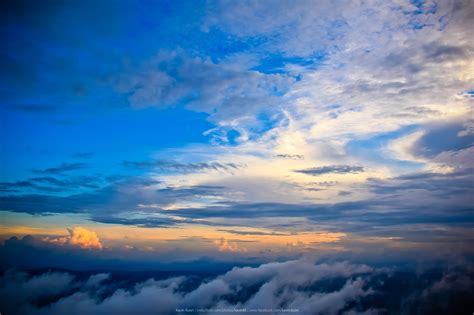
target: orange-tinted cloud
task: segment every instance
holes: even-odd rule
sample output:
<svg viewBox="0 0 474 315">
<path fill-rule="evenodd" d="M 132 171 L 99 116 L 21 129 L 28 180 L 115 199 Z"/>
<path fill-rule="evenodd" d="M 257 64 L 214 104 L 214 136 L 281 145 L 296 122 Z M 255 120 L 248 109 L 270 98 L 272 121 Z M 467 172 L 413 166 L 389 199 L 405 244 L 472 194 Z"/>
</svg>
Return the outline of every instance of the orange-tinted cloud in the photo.
<svg viewBox="0 0 474 315">
<path fill-rule="evenodd" d="M 102 245 L 96 233 L 96 232 L 88 230 L 82 227 L 76 227 L 72 228 L 67 228 L 69 235 L 62 237 L 49 237 L 42 239 L 45 241 L 61 245 L 66 245 L 66 244 L 83 248 L 92 249 L 102 249 Z"/>
<path fill-rule="evenodd" d="M 245 248 L 241 246 L 240 246 L 235 242 L 230 242 L 225 239 L 222 239 L 214 241 L 214 244 L 216 244 L 220 252 L 246 252 L 249 251 Z"/>
<path fill-rule="evenodd" d="M 81 227 L 77 227 L 73 228 L 68 228 L 69 236 L 69 244 L 83 248 L 89 248 L 102 249 L 102 245 L 96 233 Z"/>
</svg>

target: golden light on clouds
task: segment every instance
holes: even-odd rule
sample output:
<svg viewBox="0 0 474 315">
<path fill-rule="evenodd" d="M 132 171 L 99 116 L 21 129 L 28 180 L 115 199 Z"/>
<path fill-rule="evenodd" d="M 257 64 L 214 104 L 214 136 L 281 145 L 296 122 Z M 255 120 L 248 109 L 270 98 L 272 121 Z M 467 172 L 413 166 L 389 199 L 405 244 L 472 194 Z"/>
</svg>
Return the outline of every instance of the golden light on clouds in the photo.
<svg viewBox="0 0 474 315">
<path fill-rule="evenodd" d="M 51 243 L 61 245 L 67 245 L 76 246 L 85 249 L 102 249 L 103 247 L 96 233 L 96 232 L 86 229 L 82 227 L 75 227 L 73 228 L 67 228 L 68 235 L 61 237 L 44 237 L 42 240 Z"/>
<path fill-rule="evenodd" d="M 268 229 L 221 226 L 189 225 L 183 224 L 178 227 L 158 228 L 148 228 L 129 226 L 98 224 L 84 227 L 67 228 L 68 235 L 64 234 L 64 228 L 27 228 L 19 226 L 13 227 L 4 227 L 0 229 L 2 238 L 13 236 L 21 237 L 27 235 L 39 236 L 43 241 L 60 246 L 69 245 L 87 249 L 93 249 L 112 248 L 116 246 L 124 248 L 136 248 L 143 249 L 151 247 L 158 251 L 173 248 L 192 248 L 196 250 L 202 249 L 221 252 L 244 253 L 257 252 L 263 249 L 272 249 L 276 250 L 305 248 L 321 244 L 335 244 L 347 237 L 346 233 L 321 231 L 315 232 L 299 232 L 275 231 Z"/>
</svg>

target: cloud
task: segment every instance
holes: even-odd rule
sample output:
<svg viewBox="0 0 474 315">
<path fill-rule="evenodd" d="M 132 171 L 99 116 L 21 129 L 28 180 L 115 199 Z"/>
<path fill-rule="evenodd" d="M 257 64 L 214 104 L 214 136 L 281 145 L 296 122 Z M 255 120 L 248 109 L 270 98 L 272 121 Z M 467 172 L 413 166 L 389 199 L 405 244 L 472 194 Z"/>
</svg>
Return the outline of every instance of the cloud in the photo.
<svg viewBox="0 0 474 315">
<path fill-rule="evenodd" d="M 288 235 L 284 233 L 272 232 L 253 231 L 241 230 L 223 229 L 222 229 L 218 230 L 221 231 L 233 234 L 240 235 Z"/>
<path fill-rule="evenodd" d="M 282 70 L 297 76 L 301 79 L 291 86 L 284 104 L 276 110 L 283 109 L 286 117 L 291 116 L 291 126 L 304 134 L 304 138 L 311 144 L 321 140 L 326 144 L 336 141 L 340 142 L 370 134 L 380 133 L 398 129 L 405 126 L 452 116 L 469 115 L 469 106 L 467 100 L 460 100 L 455 96 L 470 89 L 473 45 L 465 40 L 469 35 L 466 30 L 474 11 L 472 4 L 466 1 L 436 3 L 428 1 L 421 5 L 411 2 L 393 2 L 379 1 L 368 3 L 355 3 L 348 1 L 300 1 L 296 4 L 285 1 L 272 2 L 272 11 L 267 10 L 268 3 L 253 3 L 243 2 L 238 5 L 228 1 L 212 1 L 209 5 L 204 28 L 210 31 L 215 28 L 245 39 L 258 38 L 264 43 L 253 48 L 251 52 L 257 57 L 270 55 L 284 60 L 289 57 L 302 58 L 307 64 L 289 63 Z M 276 128 L 287 132 L 286 125 L 282 118 Z M 264 57 L 259 61 L 264 64 Z"/>
<path fill-rule="evenodd" d="M 288 159 L 292 159 L 296 160 L 303 159 L 304 157 L 303 155 L 293 154 L 277 154 L 276 157 L 281 158 Z"/>
<path fill-rule="evenodd" d="M 89 288 L 99 288 L 102 284 L 105 281 L 111 278 L 109 273 L 98 273 L 100 274 L 95 274 L 89 277 L 87 281 L 84 283 L 84 287 Z"/>
<path fill-rule="evenodd" d="M 449 45 L 438 45 L 434 43 L 433 44 L 424 46 L 424 49 L 427 57 L 432 59 L 437 62 L 448 60 L 454 60 L 460 58 L 465 58 L 469 53 L 469 49 L 466 48 L 468 47 Z"/>
<path fill-rule="evenodd" d="M 473 307 L 474 303 L 470 302 L 466 299 L 468 292 L 473 289 L 474 283 L 472 265 L 468 264 L 464 265 L 451 265 L 440 272 L 439 270 L 435 271 L 436 275 L 435 279 L 430 279 L 429 284 L 412 292 L 412 294 L 403 300 L 402 312 L 409 313 L 427 314 L 440 312 L 460 312 L 464 309 Z M 459 302 L 451 304 L 447 300 L 454 300 Z"/>
<path fill-rule="evenodd" d="M 425 164 L 427 168 L 433 171 L 440 170 L 446 173 L 455 170 L 470 168 L 467 156 L 474 148 L 474 137 L 472 133 L 472 119 L 460 117 L 453 120 L 449 120 L 441 122 L 437 121 L 420 126 L 415 132 L 391 141 L 388 146 L 390 151 L 396 158 Z"/>
<path fill-rule="evenodd" d="M 104 274 L 84 273 L 48 272 L 35 274 L 12 270 L 6 271 L 0 278 L 0 291 L 3 297 L 0 301 L 0 309 L 5 312 L 27 314 L 81 314 L 85 312 L 95 314 L 107 313 L 124 314 L 148 313 L 173 314 L 179 309 L 189 308 L 228 309 L 292 309 L 302 314 L 322 313 L 327 314 L 352 314 L 409 313 L 426 314 L 470 309 L 473 305 L 470 296 L 474 283 L 472 264 L 467 262 L 442 269 L 436 268 L 417 270 L 402 268 L 375 268 L 361 264 L 353 264 L 342 261 L 314 263 L 310 258 L 290 261 L 269 263 L 254 267 L 236 267 L 224 273 L 208 277 L 186 273 L 165 277 L 158 272 L 157 278 L 137 281 L 133 272 Z"/>
<path fill-rule="evenodd" d="M 229 241 L 225 239 L 215 240 L 214 243 L 219 248 L 217 249 L 221 252 L 247 252 L 248 250 L 244 247 L 241 246 L 236 242 Z"/>
<path fill-rule="evenodd" d="M 115 86 L 118 91 L 128 95 L 129 104 L 133 107 L 169 107 L 184 102 L 189 109 L 209 114 L 209 120 L 215 123 L 218 130 L 228 131 L 233 128 L 242 133 L 247 132 L 243 125 L 260 128 L 262 123 L 253 117 L 266 112 L 270 104 L 279 101 L 277 96 L 283 94 L 294 79 L 285 75 L 275 74 L 265 74 L 237 66 L 232 66 L 205 58 L 191 56 L 181 49 L 173 51 L 162 51 L 153 59 L 143 63 L 141 67 L 133 69 L 116 78 Z"/>
<path fill-rule="evenodd" d="M 327 166 L 317 167 L 312 168 L 297 170 L 294 171 L 297 172 L 305 174 L 315 176 L 330 173 L 340 174 L 355 173 L 359 173 L 364 171 L 364 167 L 359 166 L 341 165 L 331 165 Z"/>
<path fill-rule="evenodd" d="M 335 314 L 344 308 L 346 304 L 353 300 L 359 299 L 371 293 L 370 291 L 365 291 L 364 288 L 366 282 L 359 278 L 355 280 L 346 283 L 340 291 L 327 294 L 315 294 L 305 302 L 304 299 L 294 301 L 292 308 L 297 308 L 301 309 L 303 313 L 321 312 L 325 312 L 329 314 Z"/>
<path fill-rule="evenodd" d="M 102 249 L 103 247 L 96 233 L 93 231 L 88 230 L 82 227 L 75 227 L 73 228 L 67 228 L 69 235 L 64 237 L 47 237 L 43 238 L 44 241 L 49 242 L 55 244 L 76 246 L 85 249 Z"/>
<path fill-rule="evenodd" d="M 233 6 L 231 1 L 210 1 L 208 5 L 208 11 L 205 22 L 205 28 L 218 28 L 241 37 L 264 37 L 267 41 L 264 46 L 269 52 L 282 51 L 289 56 L 309 56 L 316 51 L 323 51 L 330 45 L 337 45 L 344 32 L 350 26 L 343 19 L 341 11 L 332 10 L 330 1 L 300 1 L 296 3 L 289 1 L 278 1 L 258 3 L 243 2 Z M 336 4 L 341 8 L 350 5 L 346 2 L 341 1 Z M 270 4 L 272 11 L 267 11 Z"/>
<path fill-rule="evenodd" d="M 41 174 L 61 174 L 67 172 L 79 170 L 87 167 L 88 165 L 84 163 L 64 163 L 58 166 L 44 169 L 36 169 L 30 170 L 34 173 Z"/>
<path fill-rule="evenodd" d="M 184 276 L 159 280 L 150 279 L 136 284 L 130 288 L 115 287 L 115 283 L 110 283 L 110 276 L 102 274 L 92 275 L 85 281 L 76 280 L 74 276 L 67 274 L 46 273 L 30 280 L 28 275 L 9 271 L 0 279 L 0 283 L 23 301 L 18 304 L 9 304 L 9 301 L 2 299 L 0 307 L 15 311 L 20 311 L 24 314 L 60 314 L 67 310 L 70 314 L 91 313 L 148 313 L 158 311 L 162 314 L 173 314 L 176 309 L 185 308 L 295 308 L 305 311 L 315 305 L 323 312 L 331 312 L 343 309 L 349 301 L 356 301 L 369 293 L 360 286 L 366 281 L 355 277 L 359 276 L 369 277 L 374 270 L 366 265 L 353 265 L 346 262 L 340 262 L 332 264 L 315 264 L 309 261 L 300 260 L 281 263 L 265 264 L 255 268 L 236 268 L 212 279 L 201 281 L 197 287 L 189 285 L 194 278 Z M 42 286 L 49 286 L 48 281 L 37 281 L 41 277 L 46 278 L 60 277 L 64 278 L 63 285 L 54 287 L 54 292 L 44 291 L 41 298 L 49 302 L 40 304 L 35 304 Z M 318 289 L 318 282 L 339 277 L 349 280 L 341 287 Z M 38 291 L 32 291 L 28 285 L 32 281 L 37 283 Z M 291 273 L 295 269 L 300 271 L 295 276 Z M 108 295 L 100 295 L 104 291 L 110 291 Z M 98 292 L 97 284 L 103 285 Z"/>
<path fill-rule="evenodd" d="M 18 313 L 28 312 L 25 306 L 30 305 L 40 305 L 47 301 L 58 299 L 63 296 L 71 293 L 71 289 L 75 289 L 74 276 L 68 273 L 60 272 L 46 272 L 35 276 L 31 276 L 27 273 L 14 270 L 7 270 L 0 279 L 0 293 L 2 297 L 0 301 L 1 312 L 13 314 Z"/>
<path fill-rule="evenodd" d="M 96 233 L 81 227 L 77 227 L 73 228 L 68 228 L 69 238 L 68 242 L 70 245 L 77 246 L 83 248 L 102 249 L 102 245 L 99 240 Z"/>
<path fill-rule="evenodd" d="M 164 228 L 173 226 L 179 224 L 190 222 L 189 220 L 183 219 L 170 218 L 166 217 L 156 218 L 147 217 L 141 218 L 136 218 L 120 217 L 109 215 L 104 215 L 96 214 L 91 217 L 92 221 L 101 223 L 110 224 L 131 225 L 141 227 L 156 228 L 160 227 Z M 207 222 L 202 222 L 203 225 Z"/>
<path fill-rule="evenodd" d="M 433 158 L 439 154 L 446 151 L 458 151 L 469 148 L 474 145 L 474 136 L 467 133 L 466 135 L 466 126 L 461 122 L 451 122 L 453 123 L 435 124 L 427 127 L 421 137 L 417 139 L 412 148 L 412 154 L 419 156 L 430 158 Z"/>
<path fill-rule="evenodd" d="M 182 163 L 164 160 L 150 160 L 148 161 L 124 161 L 124 165 L 128 167 L 137 168 L 145 168 L 158 169 L 163 171 L 174 172 L 181 172 L 186 173 L 212 170 L 219 171 L 223 171 L 232 172 L 233 170 L 237 170 L 243 166 L 232 163 L 221 163 L 217 162 L 201 163 Z"/>
<path fill-rule="evenodd" d="M 92 176 L 68 176 L 62 175 L 59 177 L 49 176 L 33 177 L 27 178 L 29 179 L 13 182 L 4 182 L 0 183 L 0 192 L 7 193 L 25 193 L 30 192 L 43 193 L 48 192 L 53 193 L 57 193 L 71 191 L 82 188 L 89 189 L 99 188 L 99 185 L 102 179 Z"/>
<path fill-rule="evenodd" d="M 149 206 L 146 205 L 154 205 L 150 208 L 164 207 L 180 202 L 191 200 L 197 200 L 220 196 L 226 193 L 225 187 L 214 185 L 200 185 L 185 187 L 163 187 L 160 182 L 153 179 L 140 177 L 126 177 L 110 182 L 106 185 L 94 189 L 92 185 L 80 181 L 87 178 L 74 179 L 64 180 L 65 187 L 57 186 L 50 186 L 56 192 L 61 192 L 70 185 L 79 185 L 74 188 L 86 187 L 91 189 L 85 191 L 73 189 L 72 194 L 64 195 L 56 195 L 46 194 L 35 186 L 30 186 L 39 181 L 33 180 L 18 183 L 21 187 L 14 193 L 8 182 L 0 185 L 0 189 L 4 188 L 5 192 L 0 198 L 0 209 L 10 211 L 32 213 L 76 213 L 80 212 L 94 214 L 102 218 L 109 215 L 113 218 L 118 214 L 135 210 L 140 213 Z M 41 193 L 29 193 L 33 188 Z M 113 209 L 108 211 L 101 211 L 104 209 Z"/>
<path fill-rule="evenodd" d="M 149 179 L 139 177 L 121 179 L 101 188 L 89 192 L 66 196 L 34 195 L 12 195 L 0 197 L 1 209 L 10 211 L 41 214 L 62 213 L 81 213 L 87 215 L 90 220 L 101 223 L 127 225 L 152 228 L 175 227 L 198 225 L 214 226 L 218 229 L 238 230 L 236 226 L 243 227 L 243 231 L 253 228 L 258 230 L 265 229 L 284 234 L 292 232 L 313 231 L 316 223 L 320 231 L 325 231 L 360 235 L 391 236 L 403 236 L 398 229 L 402 229 L 407 233 L 402 242 L 423 240 L 424 244 L 429 241 L 425 236 L 416 232 L 421 224 L 436 226 L 442 225 L 447 229 L 470 224 L 474 219 L 471 211 L 472 207 L 472 171 L 469 167 L 470 155 L 460 150 L 446 156 L 442 153 L 445 160 L 451 159 L 450 165 L 466 166 L 453 172 L 443 173 L 432 171 L 406 173 L 388 178 L 370 178 L 357 184 L 357 188 L 372 194 L 366 197 L 346 188 L 339 187 L 338 191 L 351 191 L 352 195 L 342 197 L 350 198 L 356 195 L 358 200 L 339 202 L 318 202 L 302 200 L 298 203 L 229 201 L 229 197 L 239 196 L 235 185 L 232 189 L 227 188 L 227 183 L 210 182 L 206 185 L 171 187 L 162 187 L 167 178 Z M 435 241 L 445 243 L 460 238 L 460 242 L 467 241 L 466 235 L 443 233 Z M 341 185 L 333 181 L 329 187 L 326 182 L 320 182 L 328 190 Z M 243 187 L 247 188 L 248 182 L 243 180 Z"/>
</svg>

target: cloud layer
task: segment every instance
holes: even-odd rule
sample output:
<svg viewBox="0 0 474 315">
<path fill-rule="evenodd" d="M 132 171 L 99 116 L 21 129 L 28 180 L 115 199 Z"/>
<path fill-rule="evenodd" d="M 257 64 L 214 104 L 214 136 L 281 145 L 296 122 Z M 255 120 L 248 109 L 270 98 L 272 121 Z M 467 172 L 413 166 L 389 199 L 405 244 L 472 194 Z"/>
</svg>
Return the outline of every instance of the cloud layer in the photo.
<svg viewBox="0 0 474 315">
<path fill-rule="evenodd" d="M 74 314 L 97 314 L 108 313 L 125 314 L 148 313 L 173 314 L 180 313 L 187 309 L 206 314 L 216 313 L 223 314 L 240 310 L 257 313 L 261 310 L 267 310 L 274 315 L 284 310 L 305 314 L 382 314 L 389 312 L 403 314 L 416 313 L 427 314 L 435 310 L 440 313 L 450 310 L 460 310 L 473 307 L 468 295 L 474 284 L 472 269 L 457 266 L 444 270 L 435 269 L 416 272 L 372 267 L 361 264 L 351 264 L 347 262 L 315 263 L 310 260 L 298 260 L 266 264 L 255 267 L 235 268 L 221 275 L 208 277 L 196 275 L 178 275 L 170 278 L 156 272 L 156 277 L 137 282 L 131 280 L 135 276 L 130 273 L 130 279 L 113 273 L 107 274 L 78 275 L 64 272 L 49 272 L 34 274 L 12 270 L 6 271 L 0 279 L 1 307 L 2 312 L 28 314 L 62 314 L 66 312 Z M 397 286 L 397 292 L 393 292 L 393 286 Z"/>
</svg>

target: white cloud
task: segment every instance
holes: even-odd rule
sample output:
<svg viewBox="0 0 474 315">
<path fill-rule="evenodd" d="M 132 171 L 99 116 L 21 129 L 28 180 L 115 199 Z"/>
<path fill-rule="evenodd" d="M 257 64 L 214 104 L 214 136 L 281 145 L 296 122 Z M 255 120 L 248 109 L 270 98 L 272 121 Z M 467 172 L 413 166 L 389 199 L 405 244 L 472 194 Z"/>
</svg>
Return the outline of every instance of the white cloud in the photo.
<svg viewBox="0 0 474 315">
<path fill-rule="evenodd" d="M 196 155 L 231 163 L 244 162 L 248 167 L 229 176 L 210 174 L 159 177 L 164 181 L 176 186 L 205 183 L 224 185 L 235 192 L 228 200 L 245 200 L 251 202 L 331 202 L 363 199 L 370 195 L 359 185 L 369 178 L 389 178 L 406 171 L 393 162 L 393 158 L 418 162 L 426 169 L 446 172 L 442 165 L 429 159 L 409 156 L 406 148 L 391 147 L 398 153 L 378 162 L 376 157 L 386 155 L 385 148 L 375 148 L 372 161 L 349 151 L 346 147 L 351 141 L 365 139 L 413 125 L 420 125 L 420 131 L 411 137 L 420 136 L 426 126 L 435 121 L 459 119 L 472 113 L 471 99 L 463 95 L 474 86 L 474 48 L 468 26 L 474 14 L 474 6 L 468 1 L 425 2 L 420 9 L 409 1 L 290 1 L 231 2 L 216 1 L 209 4 L 205 27 L 208 31 L 214 27 L 246 39 L 258 37 L 266 40 L 265 44 L 254 48 L 245 59 L 245 52 L 239 52 L 233 62 L 250 59 L 239 67 L 231 64 L 232 56 L 217 64 L 201 59 L 193 59 L 185 63 L 183 73 L 190 73 L 193 68 L 214 79 L 189 77 L 190 85 L 196 85 L 204 91 L 200 102 L 191 102 L 189 108 L 210 112 L 215 109 L 211 119 L 218 127 L 213 132 L 219 145 L 226 142 L 228 128 L 238 130 L 242 135 L 237 146 L 224 148 L 213 146 L 191 147 L 182 151 L 183 156 Z M 271 54 L 301 57 L 305 60 L 311 60 L 311 54 L 323 50 L 326 57 L 315 66 L 287 65 L 292 72 L 275 76 L 242 69 L 256 64 L 255 59 Z M 340 163 L 365 166 L 366 172 L 349 176 L 323 175 L 318 181 L 337 181 L 338 185 L 329 190 L 314 186 L 305 174 L 295 174 L 292 170 Z M 263 111 L 275 119 L 270 128 L 263 132 L 258 128 L 259 122 L 255 115 Z M 287 84 L 286 93 L 275 98 L 266 89 Z M 276 158 L 283 154 L 302 155 L 304 159 L 293 160 Z M 403 136 L 396 143 L 406 145 L 409 139 Z M 300 74 L 300 80 L 294 83 L 288 77 Z M 341 191 L 353 191 L 356 186 L 357 193 L 349 195 L 340 194 Z"/>
</svg>

